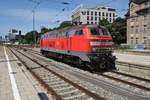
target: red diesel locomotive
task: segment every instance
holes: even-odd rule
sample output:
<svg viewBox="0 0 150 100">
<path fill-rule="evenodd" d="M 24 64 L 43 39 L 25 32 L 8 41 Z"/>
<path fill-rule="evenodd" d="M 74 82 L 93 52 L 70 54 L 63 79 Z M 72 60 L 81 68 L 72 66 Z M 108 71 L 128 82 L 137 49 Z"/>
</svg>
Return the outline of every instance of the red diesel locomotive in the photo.
<svg viewBox="0 0 150 100">
<path fill-rule="evenodd" d="M 73 26 L 65 28 L 59 30 L 55 30 L 47 33 L 42 36 L 40 42 L 41 53 L 46 56 L 47 56 L 63 60 L 63 61 L 75 64 L 79 65 L 78 66 L 87 68 L 91 70 L 95 70 L 99 71 L 103 69 L 112 70 L 112 69 L 116 69 L 115 66 L 115 58 L 112 54 L 112 44 L 113 46 L 112 38 L 107 29 L 104 27 L 96 25 L 80 25 L 78 26 Z"/>
</svg>

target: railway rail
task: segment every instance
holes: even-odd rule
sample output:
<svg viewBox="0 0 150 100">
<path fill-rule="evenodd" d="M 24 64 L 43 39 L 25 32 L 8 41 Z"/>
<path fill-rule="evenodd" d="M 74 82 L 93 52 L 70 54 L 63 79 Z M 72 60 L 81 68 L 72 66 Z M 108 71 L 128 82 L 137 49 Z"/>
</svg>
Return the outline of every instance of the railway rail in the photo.
<svg viewBox="0 0 150 100">
<path fill-rule="evenodd" d="M 146 65 L 144 65 L 132 63 L 120 61 L 116 61 L 117 66 L 118 65 L 125 66 L 129 67 L 134 68 L 145 70 L 150 70 L 150 66 Z"/>
<path fill-rule="evenodd" d="M 146 65 L 138 64 L 126 62 L 120 61 L 116 61 L 116 65 L 120 65 L 134 68 L 145 70 L 150 70 L 150 66 Z M 23 49 L 29 50 L 34 53 L 41 55 L 40 52 L 36 51 L 32 49 L 26 48 Z"/>
<path fill-rule="evenodd" d="M 17 50 L 15 50 L 11 48 L 8 49 L 20 60 L 31 73 L 41 84 L 45 88 L 46 88 L 48 92 L 52 94 L 56 100 L 68 100 L 77 99 L 88 100 L 86 99 L 93 100 L 91 99 L 100 100 L 104 100 L 106 99 L 86 89 L 64 77 L 64 76 L 59 73 L 57 73 L 54 71 L 48 68 L 47 65 L 44 65 L 39 62 L 36 60 L 28 56 Z M 28 65 L 29 61 L 33 63 L 35 64 L 29 64 Z M 22 55 L 24 58 L 24 59 L 21 57 L 18 55 Z M 35 65 L 33 66 L 31 68 L 31 65 Z M 27 58 L 26 62 L 25 59 L 25 58 Z"/>
<path fill-rule="evenodd" d="M 104 77 L 108 77 L 106 78 L 112 79 L 116 81 L 124 83 L 132 86 L 146 91 L 150 92 L 150 88 L 148 87 L 143 86 L 145 85 L 139 84 L 134 84 L 137 82 L 133 83 L 132 80 L 132 79 L 135 80 L 135 79 L 141 81 L 143 81 L 145 84 L 145 82 L 149 84 L 150 82 L 150 80 L 135 76 L 132 75 L 119 72 L 113 71 L 114 72 L 109 72 L 109 74 L 106 73 L 102 74 L 98 74 L 101 75 Z M 33 53 L 37 54 L 37 51 L 32 50 L 32 54 Z M 127 80 L 123 80 L 124 78 L 125 77 L 129 77 L 129 79 Z M 122 79 L 119 79 L 118 75 L 119 76 L 122 75 L 122 77 L 119 77 Z M 113 77 L 113 74 L 117 74 L 115 75 Z M 128 80 L 131 79 L 131 81 Z M 38 59 L 40 59 L 39 57 Z"/>
<path fill-rule="evenodd" d="M 144 79 L 146 78 L 139 77 L 132 75 L 124 73 L 117 71 L 110 71 L 112 72 L 103 73 L 105 74 L 95 72 L 97 73 L 97 74 L 110 79 L 120 82 L 131 85 L 132 86 L 146 91 L 150 92 L 150 86 L 147 87 L 143 85 L 144 84 L 150 84 L 150 80 L 148 79 Z M 32 53 L 38 54 L 38 51 L 35 51 L 31 49 L 28 49 L 32 51 L 30 52 L 34 52 Z M 132 81 L 134 82 L 131 81 L 134 80 L 138 82 L 136 82 Z M 138 83 L 142 83 L 142 84 L 138 84 Z M 128 79 L 125 79 L 126 78 Z"/>
<path fill-rule="evenodd" d="M 117 72 L 107 72 L 102 74 L 100 73 L 96 73 L 104 77 L 114 80 L 118 82 L 121 82 L 129 85 L 140 89 L 143 90 L 148 91 L 146 92 L 150 92 L 150 85 L 148 86 L 144 85 L 147 84 L 147 85 L 150 84 L 149 80 L 150 82 L 150 80 L 138 77 L 129 75 L 127 73 L 127 75 L 123 73 Z"/>
</svg>

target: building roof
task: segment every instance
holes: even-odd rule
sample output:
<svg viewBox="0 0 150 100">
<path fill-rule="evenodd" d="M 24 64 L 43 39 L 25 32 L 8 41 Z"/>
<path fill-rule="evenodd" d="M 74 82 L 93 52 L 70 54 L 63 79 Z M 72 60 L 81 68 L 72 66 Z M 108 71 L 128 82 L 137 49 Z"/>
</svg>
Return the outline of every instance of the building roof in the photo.
<svg viewBox="0 0 150 100">
<path fill-rule="evenodd" d="M 133 2 L 137 4 L 141 4 L 141 3 L 149 1 L 150 0 L 130 0 L 130 3 Z"/>
<path fill-rule="evenodd" d="M 86 5 L 80 4 L 82 5 L 79 5 L 71 12 L 74 13 L 80 10 L 80 9 L 84 9 L 97 10 L 101 10 L 99 9 L 103 10 L 107 9 L 109 11 L 116 11 L 116 9 L 112 8 L 113 7 L 99 5 L 92 7 Z"/>
</svg>

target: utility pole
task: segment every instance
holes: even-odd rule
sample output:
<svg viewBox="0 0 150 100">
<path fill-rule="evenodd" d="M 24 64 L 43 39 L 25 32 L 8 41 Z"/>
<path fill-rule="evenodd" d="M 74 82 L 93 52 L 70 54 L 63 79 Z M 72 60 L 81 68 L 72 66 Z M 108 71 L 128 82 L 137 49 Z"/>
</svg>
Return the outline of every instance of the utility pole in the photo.
<svg viewBox="0 0 150 100">
<path fill-rule="evenodd" d="M 35 10 L 32 10 L 33 16 L 33 34 L 34 42 L 34 46 L 36 46 L 36 39 L 35 26 Z"/>
<path fill-rule="evenodd" d="M 36 40 L 37 36 L 37 35 L 35 31 L 35 12 L 36 8 L 40 5 L 41 1 L 37 0 L 28 0 L 31 2 L 35 4 L 37 4 L 33 7 L 32 11 L 33 17 L 33 35 L 34 41 L 33 39 L 34 43 L 35 48 L 36 47 L 37 39 Z"/>
</svg>

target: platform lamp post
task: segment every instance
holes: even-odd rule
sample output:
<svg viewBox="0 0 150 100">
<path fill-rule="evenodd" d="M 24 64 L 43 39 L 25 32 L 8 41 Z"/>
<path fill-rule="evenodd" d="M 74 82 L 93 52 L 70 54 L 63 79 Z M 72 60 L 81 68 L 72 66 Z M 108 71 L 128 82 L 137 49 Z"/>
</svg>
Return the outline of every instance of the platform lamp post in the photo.
<svg viewBox="0 0 150 100">
<path fill-rule="evenodd" d="M 35 26 L 35 10 L 32 10 L 33 16 L 33 35 L 34 41 L 33 39 L 34 43 L 35 48 L 36 46 L 36 39 Z"/>
<path fill-rule="evenodd" d="M 28 0 L 31 2 L 35 4 L 37 4 L 33 7 L 32 11 L 33 17 L 33 35 L 34 41 L 33 39 L 34 43 L 33 41 L 35 48 L 36 46 L 36 42 L 37 42 L 36 38 L 37 38 L 35 30 L 35 12 L 36 8 L 40 5 L 41 1 L 35 0 Z"/>
</svg>

